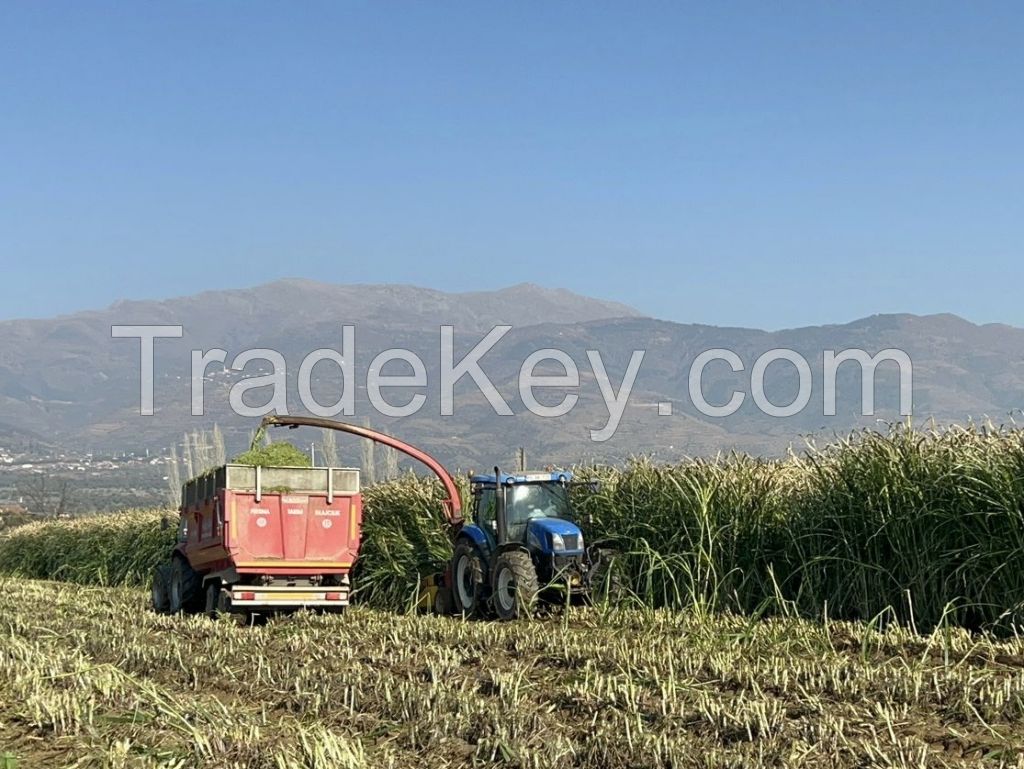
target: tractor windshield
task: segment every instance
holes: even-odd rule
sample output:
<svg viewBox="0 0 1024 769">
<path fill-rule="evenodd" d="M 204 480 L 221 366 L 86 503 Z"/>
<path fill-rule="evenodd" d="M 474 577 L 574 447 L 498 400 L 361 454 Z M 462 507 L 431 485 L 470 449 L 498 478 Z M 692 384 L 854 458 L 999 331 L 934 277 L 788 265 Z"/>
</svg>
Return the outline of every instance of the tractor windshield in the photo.
<svg viewBox="0 0 1024 769">
<path fill-rule="evenodd" d="M 539 517 L 551 517 L 571 519 L 571 511 L 568 492 L 565 486 L 559 483 L 528 483 L 515 485 L 508 490 L 506 515 L 510 539 L 518 539 L 525 535 L 525 525 L 528 520 Z"/>
</svg>

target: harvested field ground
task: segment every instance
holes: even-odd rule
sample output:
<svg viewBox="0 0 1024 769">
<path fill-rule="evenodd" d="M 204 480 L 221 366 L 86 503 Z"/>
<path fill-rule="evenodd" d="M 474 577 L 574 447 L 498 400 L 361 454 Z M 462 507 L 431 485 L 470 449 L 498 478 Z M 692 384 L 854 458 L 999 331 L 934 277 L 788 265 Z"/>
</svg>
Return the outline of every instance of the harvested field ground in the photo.
<svg viewBox="0 0 1024 769">
<path fill-rule="evenodd" d="M 567 615 L 509 624 L 399 615 L 357 606 L 344 616 L 297 615 L 246 628 L 234 619 L 153 615 L 141 590 L 4 579 L 0 589 L 0 767 L 400 767 L 492 766 L 554 767 L 827 767 L 1024 766 L 1024 641 L 972 636 L 960 629 L 941 629 L 926 638 L 895 627 L 881 634 L 862 625 L 781 618 L 704 617 L 691 612 L 571 610 Z"/>
</svg>

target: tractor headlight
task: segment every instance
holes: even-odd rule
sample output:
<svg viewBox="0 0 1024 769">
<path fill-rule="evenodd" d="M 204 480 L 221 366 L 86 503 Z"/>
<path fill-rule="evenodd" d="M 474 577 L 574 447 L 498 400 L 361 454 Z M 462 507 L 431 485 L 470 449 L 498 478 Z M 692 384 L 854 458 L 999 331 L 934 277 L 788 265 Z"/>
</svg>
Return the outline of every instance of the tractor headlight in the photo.
<svg viewBox="0 0 1024 769">
<path fill-rule="evenodd" d="M 553 551 L 558 552 L 565 552 L 565 544 L 562 536 L 556 533 L 551 533 L 551 542 Z"/>
</svg>

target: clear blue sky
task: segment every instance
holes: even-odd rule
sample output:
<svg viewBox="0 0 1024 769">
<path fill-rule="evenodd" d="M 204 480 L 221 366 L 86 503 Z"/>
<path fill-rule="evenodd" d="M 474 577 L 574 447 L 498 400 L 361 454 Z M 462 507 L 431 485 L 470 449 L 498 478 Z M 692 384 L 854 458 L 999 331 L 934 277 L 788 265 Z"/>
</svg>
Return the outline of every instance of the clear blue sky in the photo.
<svg viewBox="0 0 1024 769">
<path fill-rule="evenodd" d="M 773 328 L 844 321 L 876 312 L 955 312 L 976 321 L 1024 324 L 1024 6 L 1015 2 L 909 2 L 644 4 L 610 3 L 38 3 L 4 1 L 0 12 L 0 318 L 42 316 L 107 305 L 120 298 L 156 298 L 298 276 L 333 282 L 399 282 L 470 291 L 532 281 L 626 302 L 664 319 Z"/>
</svg>

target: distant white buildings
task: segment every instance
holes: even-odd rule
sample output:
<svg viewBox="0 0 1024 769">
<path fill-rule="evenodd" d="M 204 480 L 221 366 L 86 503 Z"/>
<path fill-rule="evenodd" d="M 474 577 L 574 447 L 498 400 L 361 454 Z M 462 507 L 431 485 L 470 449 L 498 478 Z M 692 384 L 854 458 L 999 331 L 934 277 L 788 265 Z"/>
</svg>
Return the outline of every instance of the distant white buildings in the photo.
<svg viewBox="0 0 1024 769">
<path fill-rule="evenodd" d="M 90 452 L 79 454 L 62 452 L 46 456 L 38 454 L 29 454 L 0 446 L 0 472 L 40 474 L 51 473 L 86 473 L 93 474 L 120 470 L 133 466 L 153 466 L 162 465 L 170 461 L 168 457 L 152 455 L 150 451 L 126 451 L 100 457 Z"/>
</svg>

